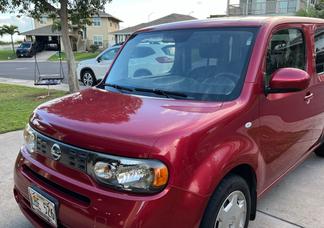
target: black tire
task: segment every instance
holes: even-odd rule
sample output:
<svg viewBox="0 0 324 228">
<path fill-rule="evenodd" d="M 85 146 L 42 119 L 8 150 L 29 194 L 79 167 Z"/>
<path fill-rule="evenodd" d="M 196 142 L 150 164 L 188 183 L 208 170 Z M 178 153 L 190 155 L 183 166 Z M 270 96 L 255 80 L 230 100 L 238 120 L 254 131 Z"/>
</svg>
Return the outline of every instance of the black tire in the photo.
<svg viewBox="0 0 324 228">
<path fill-rule="evenodd" d="M 316 147 L 316 150 L 314 151 L 317 156 L 320 157 L 324 158 L 324 144 L 320 145 L 317 149 Z"/>
<path fill-rule="evenodd" d="M 83 70 L 81 74 L 81 80 L 84 85 L 87 86 L 91 87 L 97 84 L 97 82 L 96 78 L 94 74 L 91 70 Z"/>
<path fill-rule="evenodd" d="M 246 202 L 246 216 L 245 221 L 244 228 L 247 228 L 249 223 L 251 210 L 251 196 L 249 187 L 246 181 L 241 177 L 237 175 L 229 175 L 223 179 L 211 197 L 207 207 L 204 214 L 201 224 L 200 228 L 213 228 L 216 223 L 217 216 L 226 199 L 233 193 L 238 191 L 244 194 Z"/>
</svg>

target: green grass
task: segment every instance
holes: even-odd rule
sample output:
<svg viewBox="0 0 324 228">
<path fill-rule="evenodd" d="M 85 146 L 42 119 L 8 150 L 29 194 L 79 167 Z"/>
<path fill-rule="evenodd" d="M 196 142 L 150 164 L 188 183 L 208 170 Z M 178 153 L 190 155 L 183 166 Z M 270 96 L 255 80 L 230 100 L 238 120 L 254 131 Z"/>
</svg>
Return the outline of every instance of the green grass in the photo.
<svg viewBox="0 0 324 228">
<path fill-rule="evenodd" d="M 16 54 L 14 54 L 12 50 L 0 50 L 0 60 L 5 60 L 16 59 Z"/>
<path fill-rule="evenodd" d="M 94 58 L 101 52 L 93 52 L 95 53 L 87 52 L 75 52 L 74 55 L 76 61 L 80 61 L 92 58 Z M 59 57 L 58 53 L 57 53 L 53 55 L 47 60 L 52 61 L 59 61 Z M 65 53 L 61 53 L 62 59 L 63 60 L 67 59 L 66 58 Z"/>
<path fill-rule="evenodd" d="M 23 129 L 28 121 L 29 117 L 34 109 L 40 104 L 51 99 L 62 96 L 67 93 L 63 91 L 53 90 L 50 91 L 51 96 L 44 99 L 39 97 L 47 94 L 47 89 L 34 88 L 30 87 L 21 86 L 5 84 L 0 84 L 0 133 L 3 133 L 16 130 Z"/>
</svg>

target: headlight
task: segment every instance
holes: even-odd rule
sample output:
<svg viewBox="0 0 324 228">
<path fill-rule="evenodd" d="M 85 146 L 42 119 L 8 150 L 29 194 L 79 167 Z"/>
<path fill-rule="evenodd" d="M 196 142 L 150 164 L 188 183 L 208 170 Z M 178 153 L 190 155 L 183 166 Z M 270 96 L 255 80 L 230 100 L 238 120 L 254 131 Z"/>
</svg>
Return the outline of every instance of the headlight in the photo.
<svg viewBox="0 0 324 228">
<path fill-rule="evenodd" d="M 156 160 L 123 158 L 123 157 L 95 154 L 91 159 L 89 172 L 97 181 L 111 187 L 127 191 L 147 193 L 155 193 L 160 191 L 166 186 L 168 179 L 168 170 L 166 166 L 161 162 Z"/>
<path fill-rule="evenodd" d="M 35 131 L 31 128 L 29 124 L 27 124 L 25 128 L 23 133 L 24 139 L 24 144 L 27 149 L 30 153 L 33 153 L 35 151 L 36 143 L 36 136 Z"/>
</svg>

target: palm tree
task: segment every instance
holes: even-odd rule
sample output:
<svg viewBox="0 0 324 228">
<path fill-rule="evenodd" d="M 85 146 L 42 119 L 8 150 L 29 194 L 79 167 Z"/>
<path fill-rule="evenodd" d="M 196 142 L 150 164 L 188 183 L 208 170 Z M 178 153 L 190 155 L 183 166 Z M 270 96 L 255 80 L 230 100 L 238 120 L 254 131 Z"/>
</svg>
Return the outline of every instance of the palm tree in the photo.
<svg viewBox="0 0 324 228">
<path fill-rule="evenodd" d="M 15 52 L 14 46 L 13 35 L 17 33 L 18 34 L 19 34 L 18 27 L 14 25 L 3 25 L 1 31 L 2 29 L 3 34 L 9 34 L 11 37 L 11 41 L 13 52 L 14 54 Z"/>
<path fill-rule="evenodd" d="M 0 26 L 0 36 L 1 38 L 4 34 L 3 28 Z"/>
</svg>

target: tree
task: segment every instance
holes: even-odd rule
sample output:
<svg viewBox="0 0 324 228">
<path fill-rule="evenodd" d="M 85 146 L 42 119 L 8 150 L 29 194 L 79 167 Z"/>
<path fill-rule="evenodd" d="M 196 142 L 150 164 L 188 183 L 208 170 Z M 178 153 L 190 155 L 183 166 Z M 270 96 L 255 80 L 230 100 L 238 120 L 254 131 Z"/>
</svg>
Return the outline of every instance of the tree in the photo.
<svg viewBox="0 0 324 228">
<path fill-rule="evenodd" d="M 4 34 L 3 28 L 0 26 L 0 36 L 1 38 Z"/>
<path fill-rule="evenodd" d="M 301 9 L 295 14 L 298 16 L 307 17 L 324 18 L 324 0 L 320 0 L 315 6 L 308 7 L 305 9 Z"/>
<path fill-rule="evenodd" d="M 4 34 L 9 34 L 11 37 L 11 42 L 13 53 L 15 53 L 14 44 L 13 35 L 17 33 L 18 34 L 19 34 L 18 27 L 14 25 L 3 25 L 1 29 L 1 32 Z"/>
<path fill-rule="evenodd" d="M 35 19 L 39 19 L 45 15 L 55 20 L 59 20 L 61 30 L 63 45 L 65 50 L 68 68 L 68 79 L 69 89 L 70 93 L 79 91 L 79 86 L 76 74 L 76 68 L 75 61 L 69 36 L 69 22 L 80 27 L 91 23 L 90 18 L 102 11 L 106 3 L 112 0 L 9 0 L 0 0 L 1 5 L 0 10 L 10 12 L 18 12 L 18 14 L 26 14 L 31 16 Z"/>
</svg>

